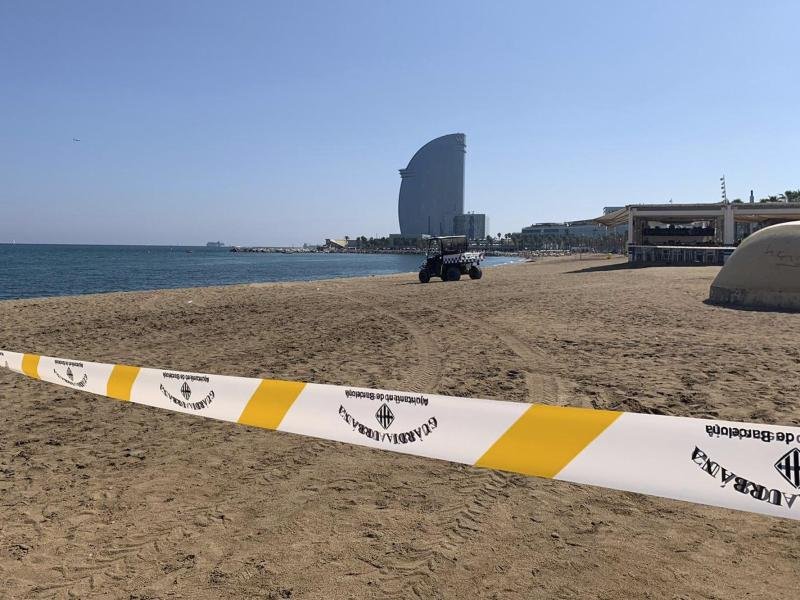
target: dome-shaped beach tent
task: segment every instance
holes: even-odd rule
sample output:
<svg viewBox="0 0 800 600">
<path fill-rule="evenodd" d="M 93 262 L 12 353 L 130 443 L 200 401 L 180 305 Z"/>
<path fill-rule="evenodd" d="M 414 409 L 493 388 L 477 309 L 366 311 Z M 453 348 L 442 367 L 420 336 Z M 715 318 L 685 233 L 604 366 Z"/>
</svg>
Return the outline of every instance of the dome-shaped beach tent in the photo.
<svg viewBox="0 0 800 600">
<path fill-rule="evenodd" d="M 800 310 L 800 221 L 793 221 L 764 228 L 747 237 L 730 257 L 713 282 L 710 289 L 710 301 L 714 303 L 756 307 L 760 308 Z"/>
</svg>

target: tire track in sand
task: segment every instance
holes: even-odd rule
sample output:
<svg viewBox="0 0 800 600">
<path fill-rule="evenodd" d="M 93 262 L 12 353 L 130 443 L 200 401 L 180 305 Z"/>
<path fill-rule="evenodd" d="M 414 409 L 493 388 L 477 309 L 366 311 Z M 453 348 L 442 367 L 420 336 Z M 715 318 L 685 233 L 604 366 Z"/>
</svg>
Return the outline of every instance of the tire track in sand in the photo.
<svg viewBox="0 0 800 600">
<path fill-rule="evenodd" d="M 439 574 L 452 568 L 469 544 L 480 537 L 491 524 L 486 521 L 495 506 L 509 495 L 506 490 L 514 484 L 515 475 L 492 471 L 477 471 L 470 467 L 460 467 L 450 479 L 455 489 L 451 503 L 437 511 L 430 535 L 423 536 L 423 540 L 394 545 L 392 553 L 385 556 L 385 565 L 378 565 L 376 587 L 385 598 L 410 597 L 424 599 L 438 597 L 438 580 Z"/>
<path fill-rule="evenodd" d="M 412 338 L 417 358 L 415 362 L 404 374 L 403 381 L 407 381 L 407 387 L 408 391 L 421 393 L 430 391 L 435 388 L 439 380 L 443 364 L 439 347 L 433 339 L 431 335 L 418 326 L 412 321 L 405 319 L 391 311 L 384 308 L 375 303 L 367 303 L 352 296 L 335 294 L 331 292 L 326 292 L 339 298 L 343 297 L 357 305 L 374 312 L 397 323 L 409 332 Z M 382 301 L 385 297 L 379 296 Z"/>
<path fill-rule="evenodd" d="M 504 345 L 522 360 L 524 364 L 523 371 L 525 375 L 525 381 L 528 392 L 528 401 L 533 402 L 552 405 L 562 404 L 562 386 L 559 378 L 547 373 L 548 369 L 549 357 L 542 351 L 533 349 L 513 334 L 504 332 L 498 336 Z"/>
<path fill-rule="evenodd" d="M 499 340 L 502 344 L 522 361 L 528 401 L 551 405 L 568 405 L 570 400 L 566 397 L 564 388 L 569 386 L 560 377 L 553 375 L 552 361 L 545 351 L 531 346 L 514 333 L 507 330 L 500 325 L 492 324 L 491 327 L 481 320 L 475 320 L 470 324 L 475 327 L 479 327 L 493 340 Z M 451 319 L 459 318 L 459 315 L 446 309 L 438 308 L 439 312 Z"/>
</svg>

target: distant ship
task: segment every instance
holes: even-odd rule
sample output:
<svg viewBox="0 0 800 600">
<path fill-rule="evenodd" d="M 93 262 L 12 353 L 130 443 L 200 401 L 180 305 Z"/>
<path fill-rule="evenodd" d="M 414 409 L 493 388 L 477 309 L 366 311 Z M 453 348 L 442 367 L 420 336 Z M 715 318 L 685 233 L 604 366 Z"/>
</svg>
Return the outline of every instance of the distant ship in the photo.
<svg viewBox="0 0 800 600">
<path fill-rule="evenodd" d="M 228 247 L 222 242 L 219 241 L 215 242 L 208 242 L 206 243 L 206 247 L 210 247 L 219 248 Z"/>
</svg>

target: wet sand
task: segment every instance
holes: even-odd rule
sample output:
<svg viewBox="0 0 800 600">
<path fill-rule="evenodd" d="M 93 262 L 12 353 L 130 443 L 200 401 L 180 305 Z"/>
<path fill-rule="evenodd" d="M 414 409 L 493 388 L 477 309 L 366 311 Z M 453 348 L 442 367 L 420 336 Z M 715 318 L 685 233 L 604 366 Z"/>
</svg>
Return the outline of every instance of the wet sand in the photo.
<svg viewBox="0 0 800 600">
<path fill-rule="evenodd" d="M 621 598 L 795 598 L 800 523 L 734 511 L 488 471 L 222 423 L 81 394 L 0 370 L 0 598 Z M 0 302 L 0 347 L 49 355 L 186 370 L 656 413 L 800 425 L 800 314 L 731 310 L 703 303 L 717 267 L 620 269 L 618 260 L 562 258 L 490 269 L 482 280 L 418 285 L 413 275 L 331 281 L 240 286 Z"/>
</svg>

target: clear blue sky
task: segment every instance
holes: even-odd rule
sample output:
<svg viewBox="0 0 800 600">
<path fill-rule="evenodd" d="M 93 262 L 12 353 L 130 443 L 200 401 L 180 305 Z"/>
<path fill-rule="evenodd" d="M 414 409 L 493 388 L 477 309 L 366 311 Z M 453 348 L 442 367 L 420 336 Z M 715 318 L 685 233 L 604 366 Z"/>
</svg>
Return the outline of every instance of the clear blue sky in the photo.
<svg viewBox="0 0 800 600">
<path fill-rule="evenodd" d="M 800 187 L 800 54 L 797 38 L 800 9 L 796 2 L 411 2 L 48 2 L 4 0 L 0 7 L 0 242 L 201 244 L 214 239 L 239 244 L 284 244 L 320 241 L 325 236 L 386 234 L 397 231 L 398 172 L 422 143 L 445 133 L 467 134 L 466 208 L 490 214 L 492 233 L 515 231 L 532 222 L 594 217 L 607 205 L 643 202 L 716 202 L 721 174 L 727 175 L 730 197 L 762 196 Z"/>
</svg>

